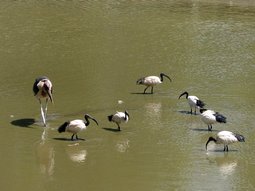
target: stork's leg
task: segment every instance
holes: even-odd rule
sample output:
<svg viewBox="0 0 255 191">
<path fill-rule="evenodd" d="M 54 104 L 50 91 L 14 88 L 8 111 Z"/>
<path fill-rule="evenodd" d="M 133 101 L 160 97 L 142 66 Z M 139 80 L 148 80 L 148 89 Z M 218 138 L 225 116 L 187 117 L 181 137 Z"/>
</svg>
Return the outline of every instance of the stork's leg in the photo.
<svg viewBox="0 0 255 191">
<path fill-rule="evenodd" d="M 149 86 L 148 86 L 145 88 L 143 93 L 145 94 L 145 93 Z"/>
<path fill-rule="evenodd" d="M 212 125 L 208 125 L 208 131 L 212 131 Z"/>
<path fill-rule="evenodd" d="M 228 153 L 228 145 L 226 145 L 226 150 Z"/>
<path fill-rule="evenodd" d="M 46 126 L 45 114 L 44 113 L 42 103 L 40 99 L 39 100 L 40 104 L 41 114 L 44 126 Z"/>
<path fill-rule="evenodd" d="M 192 108 L 191 106 L 190 114 L 192 115 Z"/>
<path fill-rule="evenodd" d="M 153 86 L 151 86 L 151 94 L 153 94 Z"/>
<path fill-rule="evenodd" d="M 195 109 L 194 115 L 196 115 L 196 106 Z"/>
<path fill-rule="evenodd" d="M 72 142 L 74 139 L 73 138 L 75 134 L 74 133 L 71 137 Z"/>
</svg>

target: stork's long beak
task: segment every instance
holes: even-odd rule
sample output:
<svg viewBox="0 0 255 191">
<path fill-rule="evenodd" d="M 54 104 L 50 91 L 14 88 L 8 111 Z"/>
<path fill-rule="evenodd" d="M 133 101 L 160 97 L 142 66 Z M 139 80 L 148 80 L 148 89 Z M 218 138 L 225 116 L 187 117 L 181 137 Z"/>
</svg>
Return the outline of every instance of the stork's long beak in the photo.
<svg viewBox="0 0 255 191">
<path fill-rule="evenodd" d="M 52 103 L 54 103 L 52 94 L 50 90 L 47 90 L 47 94 L 49 97 Z"/>
</svg>

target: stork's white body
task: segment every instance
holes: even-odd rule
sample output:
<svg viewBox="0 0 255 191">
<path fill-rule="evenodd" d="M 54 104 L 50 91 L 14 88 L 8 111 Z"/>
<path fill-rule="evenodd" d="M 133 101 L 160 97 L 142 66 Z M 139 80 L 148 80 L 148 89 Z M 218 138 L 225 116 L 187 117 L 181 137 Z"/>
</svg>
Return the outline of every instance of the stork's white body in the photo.
<svg viewBox="0 0 255 191">
<path fill-rule="evenodd" d="M 48 79 L 44 79 L 46 80 L 42 80 L 37 83 L 38 90 L 39 90 L 36 94 L 35 96 L 39 99 L 45 98 L 48 99 L 52 99 L 48 94 L 45 89 L 45 84 L 47 84 L 47 86 L 51 92 L 52 90 L 52 84 L 50 80 Z"/>
<path fill-rule="evenodd" d="M 53 104 L 52 88 L 52 84 L 48 77 L 43 76 L 35 79 L 35 81 L 33 85 L 33 89 L 34 95 L 39 101 L 40 105 L 41 114 L 44 126 L 46 126 L 46 124 L 47 108 L 49 99 Z M 45 106 L 43 107 L 41 99 L 45 99 Z"/>
</svg>

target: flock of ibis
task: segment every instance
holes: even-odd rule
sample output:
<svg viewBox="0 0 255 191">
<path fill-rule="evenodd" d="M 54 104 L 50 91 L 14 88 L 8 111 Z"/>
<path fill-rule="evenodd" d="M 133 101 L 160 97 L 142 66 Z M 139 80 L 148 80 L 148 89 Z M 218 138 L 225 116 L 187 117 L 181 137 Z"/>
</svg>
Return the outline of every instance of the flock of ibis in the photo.
<svg viewBox="0 0 255 191">
<path fill-rule="evenodd" d="M 190 107 L 190 114 L 192 115 L 194 112 L 195 116 L 198 109 L 201 115 L 201 119 L 208 127 L 208 131 L 212 131 L 212 124 L 219 123 L 226 123 L 226 117 L 218 112 L 204 108 L 205 103 L 195 96 L 189 95 L 189 93 L 185 91 L 179 96 L 179 100 L 183 96 L 185 96 L 187 100 Z M 47 112 L 47 107 L 50 100 L 53 104 L 53 96 L 52 92 L 53 86 L 51 82 L 47 76 L 43 76 L 35 79 L 33 87 L 34 96 L 39 100 L 40 106 L 41 115 L 44 126 L 46 126 Z M 81 131 L 86 129 L 86 127 L 90 124 L 90 120 L 92 120 L 98 125 L 97 120 L 89 114 L 85 114 L 84 118 L 85 120 L 76 119 L 71 121 L 64 122 L 58 129 L 58 133 L 67 132 L 72 133 L 71 140 L 79 139 L 77 134 Z M 244 142 L 245 140 L 244 136 L 228 131 L 221 131 L 217 133 L 216 137 L 210 137 L 206 143 L 206 151 L 207 149 L 207 145 L 212 141 L 216 144 L 224 144 L 224 151 L 228 152 L 228 145 L 232 143 L 239 142 Z M 171 81 L 171 78 L 167 75 L 163 73 L 160 73 L 160 77 L 156 76 L 151 76 L 143 77 L 137 80 L 136 84 L 146 86 L 143 92 L 144 95 L 149 87 L 151 88 L 151 94 L 153 94 L 153 90 L 154 86 L 163 82 L 164 77 Z M 116 123 L 118 129 L 116 130 L 120 131 L 120 124 L 124 122 L 127 123 L 129 119 L 129 114 L 127 110 L 123 112 L 117 112 L 108 116 L 108 121 Z M 46 99 L 43 104 L 42 99 Z"/>
</svg>

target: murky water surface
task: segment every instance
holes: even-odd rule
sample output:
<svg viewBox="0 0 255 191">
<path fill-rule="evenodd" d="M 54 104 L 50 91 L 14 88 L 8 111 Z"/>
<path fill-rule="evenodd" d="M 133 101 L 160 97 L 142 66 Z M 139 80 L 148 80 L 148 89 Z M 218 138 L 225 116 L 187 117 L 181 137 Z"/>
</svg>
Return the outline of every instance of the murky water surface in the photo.
<svg viewBox="0 0 255 191">
<path fill-rule="evenodd" d="M 202 1 L 198 0 L 166 1 L 86 1 L 81 0 L 43 1 L 30 0 L 26 1 L 0 1 L 0 74 L 1 78 L 0 93 L 1 116 L 0 114 L 1 190 L 38 191 L 68 190 L 141 191 L 194 190 L 255 190 L 255 130 L 254 126 L 255 98 L 255 5 L 254 1 Z M 212 133 L 207 131 L 207 127 L 201 120 L 199 115 L 190 115 L 186 99 L 177 99 L 183 91 L 187 91 L 203 100 L 208 108 L 218 111 L 227 117 L 227 124 L 214 124 Z M 49 104 L 47 129 L 42 126 L 38 101 L 33 97 L 32 86 L 35 78 L 41 75 L 49 76 L 54 85 L 54 104 Z M 86 141 L 70 141 L 71 134 L 58 134 L 57 129 L 63 122 L 74 119 L 82 119 L 86 112 L 98 119 L 99 127 L 93 123 L 83 132 L 78 135 Z M 219 130 L 227 130 L 239 133 L 245 136 L 247 142 L 231 145 L 228 153 L 222 152 L 223 146 L 210 144 L 208 153 L 205 149 L 205 144 L 209 136 L 214 136 Z M 158 75 L 161 71 L 172 77 L 172 83 L 166 80 L 154 88 L 154 94 L 142 95 L 144 87 L 136 85 L 136 79 L 148 75 Z M 126 110 L 130 113 L 130 122 L 121 125 L 122 132 L 115 132 L 116 125 L 107 121 L 107 116 L 116 111 Z"/>
</svg>

